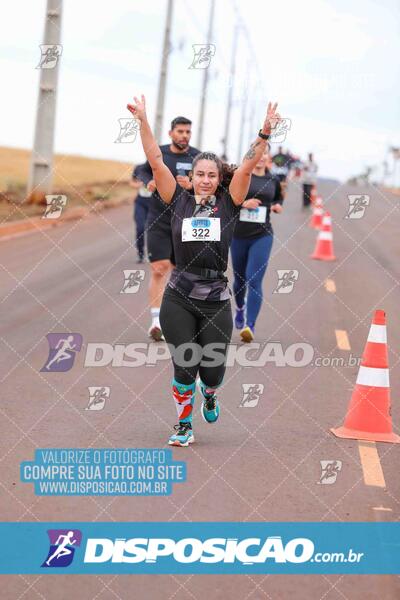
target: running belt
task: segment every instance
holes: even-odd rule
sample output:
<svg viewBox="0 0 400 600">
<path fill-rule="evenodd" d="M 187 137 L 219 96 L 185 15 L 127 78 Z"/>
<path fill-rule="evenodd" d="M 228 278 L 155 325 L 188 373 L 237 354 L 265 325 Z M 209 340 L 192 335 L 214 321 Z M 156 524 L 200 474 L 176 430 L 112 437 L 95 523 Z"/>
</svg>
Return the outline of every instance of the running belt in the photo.
<svg viewBox="0 0 400 600">
<path fill-rule="evenodd" d="M 206 279 L 226 279 L 224 272 L 206 268 L 202 268 L 193 266 L 188 267 L 184 267 L 177 265 L 177 270 L 185 272 L 194 274 Z"/>
</svg>

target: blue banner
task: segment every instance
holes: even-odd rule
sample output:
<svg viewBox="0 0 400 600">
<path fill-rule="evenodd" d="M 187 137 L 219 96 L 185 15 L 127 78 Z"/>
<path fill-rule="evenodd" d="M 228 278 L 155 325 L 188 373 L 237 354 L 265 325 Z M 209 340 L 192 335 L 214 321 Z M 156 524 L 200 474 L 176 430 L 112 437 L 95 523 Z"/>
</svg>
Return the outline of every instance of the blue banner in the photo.
<svg viewBox="0 0 400 600">
<path fill-rule="evenodd" d="M 93 522 L 4 523 L 0 524 L 1 539 L 0 562 L 2 574 L 235 574 L 331 574 L 400 574 L 400 523 L 268 523 L 262 522 L 234 523 L 230 522 L 172 523 Z"/>
</svg>

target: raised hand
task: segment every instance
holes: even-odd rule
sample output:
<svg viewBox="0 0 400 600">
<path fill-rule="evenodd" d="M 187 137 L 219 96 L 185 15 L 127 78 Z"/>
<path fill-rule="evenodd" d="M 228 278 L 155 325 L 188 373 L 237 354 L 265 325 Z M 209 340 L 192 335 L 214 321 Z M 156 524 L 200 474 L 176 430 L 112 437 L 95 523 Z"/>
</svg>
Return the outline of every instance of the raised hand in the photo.
<svg viewBox="0 0 400 600">
<path fill-rule="evenodd" d="M 146 104 L 145 97 L 142 93 L 140 101 L 135 95 L 133 104 L 127 104 L 127 107 L 134 117 L 141 122 L 147 120 L 146 111 Z"/>
<path fill-rule="evenodd" d="M 280 114 L 277 112 L 277 108 L 278 104 L 269 102 L 267 109 L 267 114 L 264 121 L 262 129 L 262 133 L 267 135 L 271 134 L 272 130 L 275 129 L 278 123 L 281 118 Z"/>
</svg>

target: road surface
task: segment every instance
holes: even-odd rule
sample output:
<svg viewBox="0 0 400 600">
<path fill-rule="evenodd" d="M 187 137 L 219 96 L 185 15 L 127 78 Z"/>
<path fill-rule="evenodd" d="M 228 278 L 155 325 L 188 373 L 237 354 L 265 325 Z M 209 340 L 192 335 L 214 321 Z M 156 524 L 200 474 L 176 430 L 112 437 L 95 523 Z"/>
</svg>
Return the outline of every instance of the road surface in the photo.
<svg viewBox="0 0 400 600">
<path fill-rule="evenodd" d="M 272 361 L 263 366 L 229 365 L 220 397 L 222 409 L 219 425 L 209 426 L 200 417 L 198 399 L 194 421 L 196 443 L 188 449 L 174 448 L 174 458 L 187 460 L 187 483 L 176 485 L 170 497 L 35 497 L 32 484 L 19 482 L 19 462 L 32 459 L 37 447 L 164 447 L 177 417 L 170 393 L 171 369 L 169 361 L 141 367 L 84 367 L 84 358 L 88 343 L 128 344 L 148 342 L 147 284 L 150 265 L 136 265 L 130 207 L 123 207 L 43 232 L 29 234 L 1 243 L 2 434 L 0 438 L 2 521 L 398 521 L 400 515 L 399 446 L 336 439 L 328 430 L 342 424 L 359 367 L 349 365 L 349 358 L 362 356 L 374 309 L 384 309 L 387 315 L 394 429 L 400 430 L 399 230 L 397 197 L 372 187 L 365 190 L 331 184 L 320 184 L 319 191 L 333 219 L 335 263 L 311 260 L 317 234 L 308 226 L 310 212 L 301 207 L 300 188 L 291 183 L 283 214 L 273 216 L 275 239 L 264 287 L 265 296 L 254 341 L 280 343 L 284 351 L 293 344 L 308 344 L 327 366 L 280 366 Z M 143 598 L 147 600 L 218 598 L 251 599 L 392 599 L 400 597 L 400 579 L 395 576 L 246 576 L 88 576 L 56 577 L 30 576 L 3 576 L 2 598 Z M 71 371 L 60 373 L 41 372 L 48 355 L 47 333 L 81 333 L 84 342 Z M 369 193 L 370 203 L 361 219 L 345 219 L 349 194 Z M 137 293 L 121 294 L 124 270 L 143 268 L 146 276 Z M 110 386 L 110 395 L 101 411 L 87 410 L 90 386 Z M 299 271 L 292 293 L 274 293 L 281 268 Z M 342 462 L 335 484 L 320 484 L 322 460 Z M 247 406 L 243 406 L 243 383 L 264 386 L 263 393 Z M 231 342 L 240 344 L 237 331 Z"/>
</svg>

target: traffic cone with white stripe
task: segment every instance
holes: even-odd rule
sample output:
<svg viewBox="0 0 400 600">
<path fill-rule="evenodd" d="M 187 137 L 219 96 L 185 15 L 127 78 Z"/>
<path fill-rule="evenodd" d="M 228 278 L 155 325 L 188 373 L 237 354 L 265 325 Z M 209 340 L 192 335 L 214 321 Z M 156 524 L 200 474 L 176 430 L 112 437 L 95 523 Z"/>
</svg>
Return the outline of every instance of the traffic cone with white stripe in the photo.
<svg viewBox="0 0 400 600">
<path fill-rule="evenodd" d="M 317 192 L 316 187 L 317 186 L 313 185 L 311 190 L 310 197 L 311 204 L 313 204 L 314 206 L 317 196 Z"/>
<path fill-rule="evenodd" d="M 314 228 L 315 229 L 321 229 L 322 225 L 322 221 L 324 212 L 322 199 L 321 196 L 317 196 L 313 208 L 313 212 L 310 223 L 310 227 Z"/>
<path fill-rule="evenodd" d="M 329 212 L 326 212 L 322 219 L 322 230 L 318 234 L 317 240 L 314 252 L 311 256 L 311 258 L 326 261 L 331 261 L 336 260 L 333 250 L 333 238 L 331 224 L 331 217 Z"/>
<path fill-rule="evenodd" d="M 331 429 L 335 436 L 342 438 L 383 442 L 400 443 L 400 437 L 393 432 L 391 414 L 389 377 L 385 311 L 376 309 L 363 355 L 356 383 L 350 402 L 344 424 L 340 427 Z"/>
</svg>

